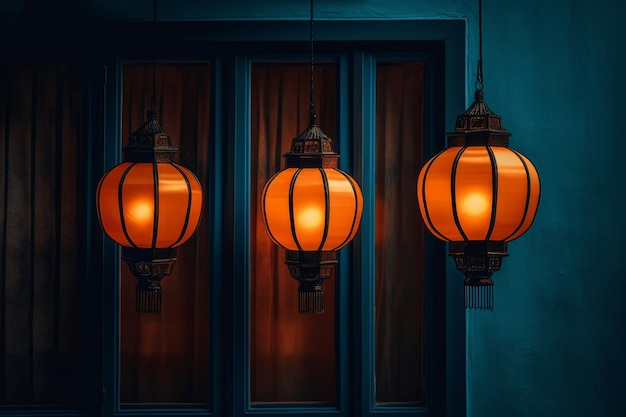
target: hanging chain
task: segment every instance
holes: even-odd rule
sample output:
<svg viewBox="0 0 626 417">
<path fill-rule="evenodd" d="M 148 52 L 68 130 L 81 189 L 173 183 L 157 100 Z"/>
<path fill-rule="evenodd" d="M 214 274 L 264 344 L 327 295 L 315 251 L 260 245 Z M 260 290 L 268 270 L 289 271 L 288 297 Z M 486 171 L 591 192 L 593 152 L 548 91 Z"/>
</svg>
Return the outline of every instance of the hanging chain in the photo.
<svg viewBox="0 0 626 417">
<path fill-rule="evenodd" d="M 477 68 L 477 75 L 475 85 L 475 89 L 481 91 L 483 90 L 483 68 L 482 64 L 483 58 L 483 48 L 482 43 L 483 45 L 482 24 L 482 0 L 478 0 L 478 15 L 479 37 L 479 56 Z"/>
<path fill-rule="evenodd" d="M 151 100 L 151 106 L 150 110 L 156 117 L 156 84 L 157 86 L 156 77 L 156 54 L 153 50 L 153 86 L 152 84 L 153 90 L 153 94 Z M 157 0 L 153 0 L 153 41 L 154 43 L 157 33 L 156 27 L 157 17 Z"/>
<path fill-rule="evenodd" d="M 314 100 L 314 44 L 313 40 L 314 34 L 314 0 L 311 0 L 310 3 L 310 99 L 309 122 L 309 126 L 313 126 L 316 125 L 316 114 Z"/>
</svg>

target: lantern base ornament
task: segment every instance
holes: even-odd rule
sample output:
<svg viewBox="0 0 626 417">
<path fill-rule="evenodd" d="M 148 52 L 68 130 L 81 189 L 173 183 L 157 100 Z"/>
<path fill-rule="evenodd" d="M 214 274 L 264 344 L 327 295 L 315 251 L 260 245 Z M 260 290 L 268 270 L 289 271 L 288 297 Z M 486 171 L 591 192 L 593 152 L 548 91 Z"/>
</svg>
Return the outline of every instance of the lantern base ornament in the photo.
<svg viewBox="0 0 626 417">
<path fill-rule="evenodd" d="M 136 248 L 124 247 L 122 258 L 128 265 L 131 272 L 138 280 L 136 288 L 136 312 L 143 313 L 160 314 L 162 303 L 162 290 L 160 282 L 164 277 L 171 274 L 176 260 L 176 248 L 170 248 L 162 249 Z"/>
<path fill-rule="evenodd" d="M 333 251 L 295 251 L 287 250 L 286 263 L 289 268 L 292 277 L 300 282 L 299 290 L 298 309 L 298 313 L 312 313 L 319 314 L 324 313 L 324 296 L 323 281 L 329 278 L 337 262 L 337 252 Z"/>
<path fill-rule="evenodd" d="M 507 243 L 503 241 L 470 241 L 462 242 L 449 242 L 449 256 L 454 258 L 457 269 L 465 274 L 465 307 L 471 309 L 476 309 L 493 310 L 494 304 L 493 282 L 490 276 L 495 272 L 500 270 L 503 257 L 508 256 L 507 247 Z"/>
</svg>

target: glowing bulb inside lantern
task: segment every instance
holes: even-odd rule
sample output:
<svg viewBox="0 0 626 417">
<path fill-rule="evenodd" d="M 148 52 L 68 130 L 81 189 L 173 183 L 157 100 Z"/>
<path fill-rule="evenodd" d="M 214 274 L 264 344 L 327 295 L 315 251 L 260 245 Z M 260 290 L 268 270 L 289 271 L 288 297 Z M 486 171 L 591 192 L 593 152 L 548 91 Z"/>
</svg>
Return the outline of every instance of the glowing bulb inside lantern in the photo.
<svg viewBox="0 0 626 417">
<path fill-rule="evenodd" d="M 479 193 L 473 193 L 464 198 L 462 204 L 462 211 L 466 214 L 472 216 L 478 216 L 484 213 L 488 210 L 489 205 L 486 197 Z"/>
<path fill-rule="evenodd" d="M 129 215 L 132 219 L 140 223 L 151 221 L 153 218 L 153 208 L 152 204 L 150 204 L 144 201 L 138 201 L 133 204 L 130 208 Z"/>
<path fill-rule="evenodd" d="M 323 222 L 323 218 L 321 210 L 316 207 L 307 207 L 298 214 L 297 218 L 298 222 L 298 226 L 302 227 L 306 229 L 314 229 L 319 227 Z"/>
</svg>

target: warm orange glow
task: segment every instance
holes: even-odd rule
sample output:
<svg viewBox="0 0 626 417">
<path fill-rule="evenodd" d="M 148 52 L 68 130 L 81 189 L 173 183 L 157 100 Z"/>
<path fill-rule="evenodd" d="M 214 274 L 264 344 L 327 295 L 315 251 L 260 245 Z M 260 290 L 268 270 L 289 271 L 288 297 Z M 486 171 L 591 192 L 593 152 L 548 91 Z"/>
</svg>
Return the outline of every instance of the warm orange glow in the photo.
<svg viewBox="0 0 626 417">
<path fill-rule="evenodd" d="M 484 215 L 489 209 L 488 198 L 482 194 L 477 192 L 473 192 L 464 198 L 461 204 L 460 211 L 461 215 L 473 216 L 477 216 Z"/>
<path fill-rule="evenodd" d="M 271 177 L 263 191 L 261 205 L 267 231 L 274 242 L 288 250 L 324 251 L 337 250 L 354 238 L 359 225 L 362 211 L 363 201 L 360 189 L 354 180 L 338 169 L 324 168 L 306 168 L 299 170 L 295 168 L 287 168 Z M 294 175 L 295 179 L 291 199 L 289 194 Z M 330 212 L 326 213 L 327 202 Z M 328 189 L 324 188 L 326 182 Z"/>
<path fill-rule="evenodd" d="M 181 166 L 169 163 L 156 163 L 156 175 L 158 182 L 155 188 L 155 171 L 152 163 L 135 163 L 125 162 L 113 168 L 102 177 L 98 186 L 96 204 L 100 221 L 103 229 L 108 236 L 120 245 L 144 248 L 160 248 L 177 247 L 191 237 L 198 225 L 202 209 L 202 190 L 198 179 L 188 170 Z M 154 239 L 154 223 L 157 219 L 156 239 Z"/>
<path fill-rule="evenodd" d="M 142 201 L 136 201 L 130 204 L 129 213 L 129 218 L 136 222 L 141 224 L 146 225 L 153 220 L 154 214 L 154 208 L 152 202 Z"/>
<path fill-rule="evenodd" d="M 323 212 L 317 207 L 307 207 L 302 210 L 297 216 L 296 227 L 298 229 L 316 229 L 323 225 L 324 218 L 323 217 Z"/>
<path fill-rule="evenodd" d="M 417 191 L 419 208 L 426 225 L 431 232 L 440 239 L 448 241 L 477 240 L 499 240 L 510 241 L 522 235 L 531 225 L 536 213 L 540 192 L 540 182 L 536 169 L 528 159 L 514 150 L 504 147 L 490 147 L 494 160 L 494 167 L 487 146 L 471 146 L 466 148 L 458 147 L 450 147 L 427 162 L 422 169 L 418 178 Z M 497 175 L 494 181 L 494 171 Z M 456 214 L 453 208 L 456 204 Z"/>
</svg>

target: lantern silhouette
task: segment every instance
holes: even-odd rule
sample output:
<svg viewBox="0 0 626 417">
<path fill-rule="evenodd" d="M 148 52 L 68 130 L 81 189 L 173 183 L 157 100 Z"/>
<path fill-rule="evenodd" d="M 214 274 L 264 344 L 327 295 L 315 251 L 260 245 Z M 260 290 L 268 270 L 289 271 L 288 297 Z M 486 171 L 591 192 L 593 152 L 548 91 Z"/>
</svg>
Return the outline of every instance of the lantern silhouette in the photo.
<svg viewBox="0 0 626 417">
<path fill-rule="evenodd" d="M 176 249 L 193 235 L 198 225 L 202 209 L 202 188 L 194 174 L 186 168 L 173 162 L 178 149 L 171 147 L 171 136 L 163 130 L 156 119 L 156 113 L 153 109 L 148 112 L 148 119 L 130 138 L 128 147 L 124 148 L 124 161 L 103 175 L 97 187 L 96 204 L 99 221 L 103 230 L 115 242 L 123 246 L 123 258 L 138 281 L 136 288 L 136 308 L 137 312 L 160 313 L 162 301 L 160 280 L 171 273 L 176 260 Z"/>
<path fill-rule="evenodd" d="M 449 242 L 449 255 L 454 258 L 457 269 L 465 274 L 465 304 L 467 308 L 493 309 L 493 287 L 492 274 L 500 268 L 503 257 L 508 255 L 507 243 L 521 236 L 531 226 L 537 210 L 540 193 L 540 181 L 536 168 L 524 155 L 508 147 L 510 133 L 501 126 L 501 118 L 493 113 L 484 102 L 483 90 L 476 90 L 475 102 L 463 114 L 457 117 L 455 131 L 448 133 L 448 148 L 432 158 L 423 167 L 418 177 L 417 194 L 420 212 L 429 231 L 439 239 Z"/>
<path fill-rule="evenodd" d="M 317 126 L 314 107 L 311 103 L 310 123 L 306 130 L 292 141 L 290 152 L 285 154 L 286 168 L 273 175 L 266 184 L 262 193 L 261 206 L 265 226 L 269 236 L 276 244 L 287 250 L 286 262 L 293 278 L 299 281 L 299 293 L 298 312 L 303 313 L 322 313 L 324 309 L 324 296 L 323 281 L 329 277 L 337 261 L 337 251 L 346 245 L 354 238 L 359 226 L 363 205 L 362 193 L 355 180 L 338 168 L 339 155 L 333 151 L 331 139 Z"/>
</svg>

